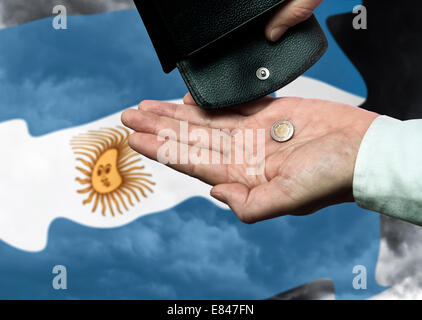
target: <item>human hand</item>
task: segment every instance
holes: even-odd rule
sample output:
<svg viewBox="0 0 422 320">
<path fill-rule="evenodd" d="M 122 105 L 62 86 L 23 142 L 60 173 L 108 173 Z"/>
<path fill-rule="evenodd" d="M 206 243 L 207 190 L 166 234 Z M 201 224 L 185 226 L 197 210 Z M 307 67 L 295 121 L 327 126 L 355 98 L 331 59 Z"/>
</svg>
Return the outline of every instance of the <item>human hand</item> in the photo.
<svg viewBox="0 0 422 320">
<path fill-rule="evenodd" d="M 291 27 L 310 18 L 313 12 L 323 0 L 288 0 L 286 3 L 282 4 L 280 8 L 276 10 L 275 14 L 273 16 L 268 23 L 266 27 L 265 33 L 268 40 L 275 42 L 279 40 L 284 33 Z"/>
<path fill-rule="evenodd" d="M 189 130 L 202 129 L 211 134 L 212 129 L 229 129 L 233 135 L 229 135 L 232 149 L 237 149 L 236 135 L 248 129 L 265 129 L 265 158 L 262 163 L 256 163 L 257 167 L 263 164 L 265 166 L 263 175 L 248 175 L 246 164 L 237 164 L 233 162 L 229 164 L 195 164 L 191 162 L 187 164 L 174 163 L 169 166 L 214 186 L 211 191 L 212 196 L 229 205 L 242 222 L 251 223 L 288 214 L 297 215 L 306 215 L 328 206 L 353 200 L 352 186 L 355 161 L 363 137 L 372 122 L 378 115 L 356 107 L 328 101 L 294 98 L 275 98 L 267 97 L 249 104 L 229 109 L 212 112 L 199 109 L 189 94 L 181 105 L 166 102 L 152 101 L 144 101 L 139 106 L 139 110 L 130 110 L 123 112 L 122 123 L 136 131 L 130 136 L 129 144 L 133 149 L 151 159 L 157 160 L 160 147 L 166 142 L 157 140 L 162 129 L 171 129 L 178 133 L 181 121 L 189 121 Z M 270 134 L 271 126 L 279 120 L 289 120 L 295 125 L 295 135 L 290 141 L 282 143 L 274 141 Z M 183 146 L 191 151 L 197 142 L 184 139 L 179 135 L 170 141 L 179 147 Z M 206 151 L 211 153 L 220 152 L 211 145 L 198 148 L 193 152 L 198 153 Z"/>
</svg>

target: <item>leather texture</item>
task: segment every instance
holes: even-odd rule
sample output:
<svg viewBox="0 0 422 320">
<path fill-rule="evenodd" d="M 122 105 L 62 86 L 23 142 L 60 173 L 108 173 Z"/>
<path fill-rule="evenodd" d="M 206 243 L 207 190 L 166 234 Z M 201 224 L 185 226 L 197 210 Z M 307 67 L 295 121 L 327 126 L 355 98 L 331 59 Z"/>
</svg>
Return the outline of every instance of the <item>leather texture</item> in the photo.
<svg viewBox="0 0 422 320">
<path fill-rule="evenodd" d="M 271 43 L 267 41 L 263 32 L 264 28 L 263 23 L 251 24 L 239 33 L 234 33 L 219 43 L 193 56 L 179 62 L 178 67 L 192 95 L 200 107 L 207 109 L 217 109 L 245 103 L 262 97 L 278 90 L 294 80 L 320 59 L 327 47 L 326 40 L 315 18 L 312 18 L 290 30 L 278 43 Z M 271 76 L 266 80 L 260 80 L 256 74 L 257 70 L 263 67 L 269 70 Z"/>
<path fill-rule="evenodd" d="M 284 2 L 285 0 L 173 0 L 134 0 L 150 36 L 162 64 L 164 71 L 168 73 L 174 69 L 179 60 L 196 52 L 223 37 Z"/>
<path fill-rule="evenodd" d="M 177 1 L 163 0 L 135 0 L 161 62 L 165 72 L 171 71 L 176 64 L 194 99 L 202 109 L 219 109 L 252 101 L 278 90 L 300 76 L 322 56 L 327 48 L 327 40 L 314 16 L 310 19 L 292 28 L 276 44 L 265 39 L 264 28 L 274 8 L 284 1 L 276 0 L 181 0 Z M 265 80 L 260 80 L 255 73 L 262 67 L 269 70 L 270 76 Z"/>
</svg>

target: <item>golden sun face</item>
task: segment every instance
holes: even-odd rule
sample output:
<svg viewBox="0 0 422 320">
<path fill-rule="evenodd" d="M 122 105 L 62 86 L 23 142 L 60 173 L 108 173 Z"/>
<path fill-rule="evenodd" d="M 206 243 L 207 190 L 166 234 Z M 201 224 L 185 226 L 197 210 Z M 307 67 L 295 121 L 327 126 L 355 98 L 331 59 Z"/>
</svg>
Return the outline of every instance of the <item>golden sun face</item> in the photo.
<svg viewBox="0 0 422 320">
<path fill-rule="evenodd" d="M 96 163 L 93 170 L 91 177 L 92 181 L 92 186 L 95 191 L 102 194 L 106 194 L 112 192 L 120 187 L 123 181 L 120 175 L 117 167 L 118 155 L 118 150 L 114 149 L 110 149 L 105 152 L 100 157 Z"/>
<path fill-rule="evenodd" d="M 76 181 L 83 185 L 88 185 L 87 187 L 76 191 L 80 194 L 87 194 L 87 198 L 83 202 L 84 205 L 92 203 L 92 212 L 94 213 L 101 206 L 102 215 L 105 216 L 108 210 L 114 217 L 116 211 L 122 214 L 122 208 L 127 211 L 129 210 L 127 204 L 134 205 L 133 199 L 140 203 L 140 195 L 147 197 L 146 191 L 153 192 L 151 188 L 155 183 L 150 180 L 151 174 L 143 172 L 145 166 L 139 166 L 139 162 L 142 160 L 139 155 L 130 148 L 128 144 L 129 131 L 121 126 L 116 128 L 107 128 L 82 134 L 72 139 L 71 144 L 78 161 L 82 166 L 75 167 L 79 172 L 83 174 L 83 178 L 77 177 Z"/>
</svg>

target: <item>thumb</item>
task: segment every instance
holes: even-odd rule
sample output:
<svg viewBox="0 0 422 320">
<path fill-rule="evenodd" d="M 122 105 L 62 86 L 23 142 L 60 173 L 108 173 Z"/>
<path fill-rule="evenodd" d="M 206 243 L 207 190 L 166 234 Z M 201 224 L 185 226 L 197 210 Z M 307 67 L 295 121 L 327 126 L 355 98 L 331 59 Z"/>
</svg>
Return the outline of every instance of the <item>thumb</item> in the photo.
<svg viewBox="0 0 422 320">
<path fill-rule="evenodd" d="M 256 222 L 248 213 L 246 206 L 247 201 L 250 190 L 247 186 L 239 183 L 232 183 L 230 184 L 221 184 L 216 186 L 212 188 L 211 192 L 211 196 L 218 200 L 227 204 L 233 211 L 242 222 L 247 223 L 251 223 Z"/>
<path fill-rule="evenodd" d="M 239 183 L 225 184 L 221 184 L 214 187 L 211 191 L 211 196 L 229 205 L 230 207 L 242 222 L 250 224 L 260 221 L 282 216 L 297 209 L 297 204 L 288 197 L 286 195 L 280 187 L 280 178 L 276 177 L 270 181 L 257 186 L 251 189 L 244 185 Z"/>
<path fill-rule="evenodd" d="M 310 18 L 313 12 L 316 8 L 323 0 L 291 0 L 282 5 L 280 9 L 278 9 L 267 25 L 265 32 L 267 39 L 274 42 L 278 41 L 281 37 L 289 28 L 294 26 Z"/>
</svg>

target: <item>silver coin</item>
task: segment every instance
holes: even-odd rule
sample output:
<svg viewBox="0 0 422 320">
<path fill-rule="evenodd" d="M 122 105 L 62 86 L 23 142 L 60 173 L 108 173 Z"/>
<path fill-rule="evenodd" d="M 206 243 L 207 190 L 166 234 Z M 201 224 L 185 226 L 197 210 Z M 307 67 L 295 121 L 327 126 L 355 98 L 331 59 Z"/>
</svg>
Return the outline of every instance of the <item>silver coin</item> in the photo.
<svg viewBox="0 0 422 320">
<path fill-rule="evenodd" d="M 271 131 L 271 135 L 274 140 L 278 142 L 285 142 L 290 140 L 293 136 L 295 131 L 294 127 L 292 123 L 288 121 L 278 121 L 272 126 Z"/>
</svg>

